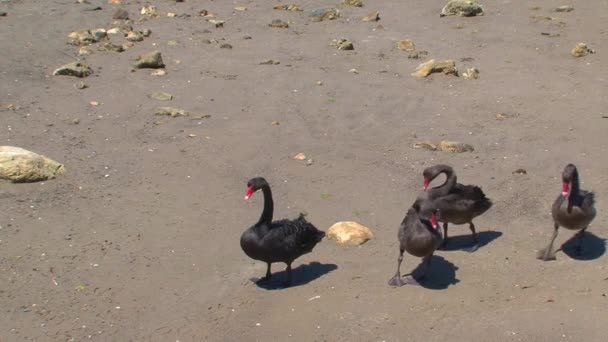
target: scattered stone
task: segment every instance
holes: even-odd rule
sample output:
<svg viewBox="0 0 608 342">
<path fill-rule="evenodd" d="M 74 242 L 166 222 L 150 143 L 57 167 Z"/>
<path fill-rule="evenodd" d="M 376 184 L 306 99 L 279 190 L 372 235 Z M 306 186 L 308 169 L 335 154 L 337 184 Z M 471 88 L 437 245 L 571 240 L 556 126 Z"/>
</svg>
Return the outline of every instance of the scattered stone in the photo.
<svg viewBox="0 0 608 342">
<path fill-rule="evenodd" d="M 408 59 L 418 59 L 424 56 L 426 56 L 428 55 L 428 51 L 421 50 L 423 51 L 417 51 L 413 52 L 408 55 Z"/>
<path fill-rule="evenodd" d="M 483 15 L 483 8 L 478 4 L 474 1 L 466 0 L 450 0 L 441 11 L 440 17 L 449 16 L 462 16 L 466 17 L 477 16 Z"/>
<path fill-rule="evenodd" d="M 547 36 L 551 38 L 556 37 L 560 37 L 560 35 L 561 34 L 557 33 L 541 32 L 541 35 Z"/>
<path fill-rule="evenodd" d="M 121 32 L 120 28 L 116 27 L 106 31 L 107 34 L 117 34 L 121 33 Z"/>
<path fill-rule="evenodd" d="M 144 40 L 144 37 L 142 33 L 134 31 L 131 31 L 127 33 L 126 39 L 131 42 L 139 42 Z"/>
<path fill-rule="evenodd" d="M 173 95 L 170 94 L 165 92 L 155 92 L 147 96 L 150 98 L 162 101 L 165 101 L 172 100 L 173 96 Z"/>
<path fill-rule="evenodd" d="M 69 33 L 68 36 L 71 40 L 70 44 L 77 45 L 88 45 L 97 42 L 97 40 L 93 34 L 88 30 L 84 30 L 86 31 L 77 31 Z"/>
<path fill-rule="evenodd" d="M 90 104 L 92 107 L 96 107 L 100 105 L 101 104 L 97 101 L 91 101 Z"/>
<path fill-rule="evenodd" d="M 361 19 L 362 21 L 367 22 L 375 22 L 380 20 L 380 16 L 378 10 L 367 15 Z"/>
<path fill-rule="evenodd" d="M 93 73 L 93 70 L 88 66 L 80 62 L 73 62 L 62 66 L 55 70 L 54 69 L 53 75 L 58 75 L 73 76 L 81 78 L 86 77 Z"/>
<path fill-rule="evenodd" d="M 116 20 L 128 20 L 129 18 L 129 14 L 126 10 L 121 8 L 122 9 L 118 9 L 114 14 L 112 18 Z"/>
<path fill-rule="evenodd" d="M 570 12 L 574 10 L 574 7 L 570 5 L 566 5 L 564 6 L 560 6 L 556 8 L 555 7 L 555 12 Z"/>
<path fill-rule="evenodd" d="M 122 0 L 108 0 L 108 4 L 121 4 L 122 2 Z"/>
<path fill-rule="evenodd" d="M 44 156 L 18 147 L 8 146 L 0 146 L 0 179 L 7 180 L 14 183 L 25 183 L 49 180 L 65 172 L 65 169 L 63 165 Z"/>
<path fill-rule="evenodd" d="M 79 48 L 78 53 L 79 56 L 86 56 L 92 54 L 92 50 L 88 47 L 87 46 L 83 46 Z"/>
<path fill-rule="evenodd" d="M 359 71 L 357 69 L 353 68 L 349 70 L 349 73 L 359 74 Z"/>
<path fill-rule="evenodd" d="M 96 29 L 92 31 L 91 32 L 91 33 L 94 37 L 96 41 L 100 41 L 107 37 L 107 33 L 105 29 L 99 28 L 101 29 Z"/>
<path fill-rule="evenodd" d="M 204 10 L 199 11 L 199 16 L 206 17 L 215 17 L 215 14 L 212 13 L 207 10 L 203 9 Z"/>
<path fill-rule="evenodd" d="M 521 169 L 518 169 L 512 172 L 514 174 L 527 174 L 527 171 L 525 169 L 519 168 Z"/>
<path fill-rule="evenodd" d="M 279 121 L 272 121 L 271 124 L 271 126 L 278 126 L 280 125 Z"/>
<path fill-rule="evenodd" d="M 114 44 L 110 42 L 103 42 L 105 43 L 100 43 L 97 48 L 99 52 L 100 51 L 120 52 L 122 52 L 126 49 L 123 48 L 123 46 Z"/>
<path fill-rule="evenodd" d="M 145 37 L 149 37 L 151 35 L 152 31 L 149 29 L 143 29 L 145 30 L 141 31 L 141 34 Z"/>
<path fill-rule="evenodd" d="M 447 75 L 451 74 L 452 75 L 458 76 L 458 72 L 456 68 L 455 61 L 453 60 L 436 61 L 434 58 L 428 61 L 421 64 L 417 67 L 415 72 L 410 75 L 417 77 L 426 77 L 432 73 L 436 73 L 441 72 Z"/>
<path fill-rule="evenodd" d="M 142 7 L 141 12 L 140 10 L 141 15 L 144 15 L 150 17 L 159 17 L 158 13 L 157 12 L 156 6 L 150 5 Z"/>
<path fill-rule="evenodd" d="M 234 7 L 235 10 L 240 11 L 246 11 L 247 9 L 247 7 L 243 6 L 238 6 Z"/>
<path fill-rule="evenodd" d="M 316 22 L 320 22 L 326 20 L 332 20 L 336 19 L 340 17 L 340 13 L 337 9 L 333 8 L 320 8 L 322 9 L 317 9 L 313 10 L 310 14 L 311 21 Z"/>
<path fill-rule="evenodd" d="M 167 17 L 176 17 L 177 15 L 177 14 L 172 12 L 168 12 L 167 15 Z"/>
<path fill-rule="evenodd" d="M 76 88 L 80 90 L 88 88 L 88 85 L 86 84 L 82 81 L 79 82 L 73 85 L 76 87 Z"/>
<path fill-rule="evenodd" d="M 231 44 L 227 43 L 224 43 L 219 46 L 219 47 L 223 49 L 231 49 L 233 48 Z"/>
<path fill-rule="evenodd" d="M 298 160 L 306 160 L 307 157 L 306 156 L 304 153 L 301 152 L 293 156 L 293 159 Z"/>
<path fill-rule="evenodd" d="M 166 65 L 163 62 L 161 54 L 158 50 L 150 53 L 142 55 L 138 58 L 137 63 L 133 66 L 136 68 L 150 68 L 157 69 L 162 68 Z"/>
<path fill-rule="evenodd" d="M 214 25 L 215 25 L 216 28 L 219 28 L 224 26 L 225 21 L 219 20 L 209 19 L 208 22 Z"/>
<path fill-rule="evenodd" d="M 453 153 L 457 153 L 470 152 L 474 151 L 474 149 L 471 145 L 459 142 L 443 141 L 438 142 L 440 143 L 426 142 L 419 142 L 414 145 L 414 148 L 422 148 L 427 149 L 433 151 L 441 151 Z"/>
<path fill-rule="evenodd" d="M 121 45 L 124 51 L 125 50 L 126 50 L 133 47 L 134 46 L 134 42 L 126 42 Z"/>
<path fill-rule="evenodd" d="M 80 123 L 80 119 L 76 118 L 72 120 L 72 124 L 76 125 Z"/>
<path fill-rule="evenodd" d="M 275 19 L 267 26 L 278 28 L 288 28 L 289 26 L 290 25 L 286 22 L 279 19 Z"/>
<path fill-rule="evenodd" d="M 479 71 L 477 68 L 471 67 L 473 68 L 466 68 L 465 72 L 463 73 L 463 77 L 466 79 L 478 79 L 479 77 Z"/>
<path fill-rule="evenodd" d="M 345 38 L 341 38 L 339 39 L 334 39 L 330 45 L 337 46 L 337 49 L 340 50 L 354 50 L 354 46 L 352 42 L 349 39 Z"/>
<path fill-rule="evenodd" d="M 158 69 L 153 71 L 149 74 L 152 76 L 164 76 L 166 75 L 166 71 L 162 69 Z"/>
<path fill-rule="evenodd" d="M 518 116 L 518 114 L 514 113 L 507 113 L 501 112 L 496 114 L 496 120 L 502 121 L 508 118 L 513 118 Z"/>
<path fill-rule="evenodd" d="M 397 47 L 399 50 L 406 51 L 414 51 L 415 49 L 415 45 L 411 40 L 407 39 L 405 40 L 401 40 L 397 42 Z"/>
<path fill-rule="evenodd" d="M 590 53 L 594 53 L 595 51 L 591 49 L 584 43 L 578 43 L 575 47 L 571 52 L 571 54 L 575 57 L 581 57 L 585 56 Z"/>
<path fill-rule="evenodd" d="M 363 1 L 361 0 L 342 0 L 342 4 L 349 6 L 358 7 L 363 7 Z"/>
<path fill-rule="evenodd" d="M 155 115 L 170 116 L 172 117 L 187 116 L 189 115 L 189 113 L 182 109 L 180 109 L 172 107 L 157 107 L 154 113 Z"/>
<path fill-rule="evenodd" d="M 354 221 L 341 221 L 343 222 L 338 222 L 331 226 L 327 231 L 327 237 L 330 239 L 335 241 L 340 244 L 355 246 L 361 245 L 374 238 L 374 235 L 370 229 Z"/>
<path fill-rule="evenodd" d="M 276 10 L 297 11 L 303 11 L 303 7 L 302 9 L 299 5 L 293 4 L 289 4 L 287 5 L 277 5 L 273 7 Z"/>
<path fill-rule="evenodd" d="M 1 11 L 0 12 L 0 17 L 6 17 L 7 16 L 7 12 Z"/>
<path fill-rule="evenodd" d="M 261 65 L 276 65 L 280 64 L 280 61 L 271 59 L 268 59 L 264 61 L 259 63 Z"/>
</svg>

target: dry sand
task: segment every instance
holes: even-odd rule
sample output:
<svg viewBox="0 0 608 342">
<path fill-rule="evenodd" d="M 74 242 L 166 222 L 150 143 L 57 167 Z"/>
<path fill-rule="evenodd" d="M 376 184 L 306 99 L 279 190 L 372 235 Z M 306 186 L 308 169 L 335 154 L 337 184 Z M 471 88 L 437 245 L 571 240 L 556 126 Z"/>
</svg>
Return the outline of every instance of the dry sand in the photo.
<svg viewBox="0 0 608 342">
<path fill-rule="evenodd" d="M 87 5 L 70 0 L 6 0 L 0 6 L 9 15 L 0 18 L 0 144 L 24 147 L 66 164 L 67 173 L 56 180 L 33 184 L 0 184 L 0 340 L 11 341 L 447 341 L 604 341 L 608 331 L 608 275 L 604 239 L 608 234 L 603 195 L 608 189 L 606 150 L 608 50 L 608 5 L 602 1 L 484 1 L 486 15 L 472 18 L 438 17 L 445 1 L 366 1 L 363 8 L 344 7 L 339 0 L 299 1 L 305 12 L 272 11 L 278 1 L 121 1 L 133 19 L 145 3 L 156 5 L 161 17 L 132 25 L 139 30 L 152 29 L 152 35 L 123 53 L 96 52 L 82 59 L 96 71 L 83 81 L 90 87 L 80 90 L 73 86 L 81 79 L 50 75 L 55 68 L 75 60 L 78 47 L 67 44 L 69 31 L 112 27 L 112 16 L 119 6 L 96 0 Z M 453 165 L 461 182 L 480 185 L 496 205 L 475 223 L 486 245 L 473 254 L 455 250 L 437 252 L 427 288 L 387 286 L 397 264 L 397 227 L 422 185 L 422 168 L 439 162 Z M 294 217 L 302 210 L 322 230 L 337 221 L 354 220 L 373 228 L 376 238 L 360 247 L 343 247 L 327 239 L 295 263 L 296 287 L 272 290 L 259 287 L 249 279 L 263 275 L 266 265 L 248 259 L 239 248 L 239 235 L 259 217 L 262 195 L 244 203 L 245 182 L 258 174 L 270 180 L 275 196 L 275 217 Z M 560 191 L 560 172 L 569 161 L 578 165 L 585 189 L 597 191 L 598 215 L 587 238 L 583 258 L 560 252 L 552 263 L 535 260 L 535 251 L 547 244 L 552 227 L 549 207 Z M 428 58 L 456 60 L 459 70 L 474 66 L 481 71 L 479 80 L 436 74 L 420 80 L 409 75 Z M 150 70 L 130 71 L 135 57 L 154 50 L 162 51 L 168 75 L 150 77 Z M 454 154 L 412 148 L 417 141 L 457 140 L 473 145 L 476 151 Z M 333 5 L 343 13 L 341 19 L 312 23 L 308 17 L 309 10 Z M 415 61 L 394 46 L 401 39 L 410 39 L 429 56 Z M 157 105 L 187 109 L 192 116 L 172 118 L 152 115 Z M 468 242 L 470 237 L 466 225 L 451 228 L 453 248 Z M 598 53 L 576 59 L 569 54 L 578 42 L 585 42 Z M 218 29 L 196 14 L 205 8 L 227 23 Z M 353 42 L 355 51 L 339 51 L 329 43 L 344 36 Z M 170 103 L 151 99 L 148 95 L 161 90 L 175 95 Z M 267 27 L 274 18 L 290 22 L 287 29 Z M 359 19 L 377 9 L 380 22 L 363 22 Z M 402 270 L 414 269 L 420 260 L 406 256 Z M 301 151 L 314 161 L 312 165 L 290 158 Z M 572 13 L 555 13 L 554 7 L 574 4 Z M 573 232 L 560 231 L 558 246 L 570 238 Z M 284 277 L 284 265 L 274 265 L 277 281 Z M 279 65 L 259 65 L 266 59 L 280 60 Z M 560 20 L 533 20 L 534 15 L 555 17 Z M 166 12 L 192 15 L 171 19 Z M 524 176 L 511 173 L 520 167 L 528 171 Z M 83 11 L 90 6 L 102 6 L 100 11 Z M 497 121 L 497 113 L 515 114 Z"/>
</svg>

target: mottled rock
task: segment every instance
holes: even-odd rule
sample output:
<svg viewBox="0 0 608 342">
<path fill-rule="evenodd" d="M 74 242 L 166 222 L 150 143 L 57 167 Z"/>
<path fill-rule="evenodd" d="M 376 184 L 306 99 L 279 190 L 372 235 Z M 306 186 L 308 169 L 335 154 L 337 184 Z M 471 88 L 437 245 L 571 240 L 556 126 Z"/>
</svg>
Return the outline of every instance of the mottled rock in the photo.
<svg viewBox="0 0 608 342">
<path fill-rule="evenodd" d="M 479 71 L 477 68 L 473 67 L 469 68 L 466 68 L 465 72 L 463 72 L 462 76 L 466 79 L 478 79 L 479 77 Z"/>
<path fill-rule="evenodd" d="M 380 16 L 378 10 L 367 15 L 361 19 L 362 21 L 367 22 L 375 22 L 380 20 Z"/>
<path fill-rule="evenodd" d="M 0 179 L 7 180 L 14 183 L 24 183 L 42 181 L 52 179 L 66 171 L 63 165 L 44 156 L 18 147 L 8 146 L 0 146 Z"/>
<path fill-rule="evenodd" d="M 170 116 L 172 117 L 187 116 L 190 114 L 189 113 L 182 109 L 171 107 L 157 107 L 154 113 L 156 115 Z"/>
<path fill-rule="evenodd" d="M 86 77 L 93 73 L 93 70 L 88 66 L 80 62 L 73 62 L 62 66 L 53 71 L 53 75 L 58 75 L 73 76 L 81 78 Z"/>
<path fill-rule="evenodd" d="M 87 46 L 83 46 L 79 48 L 78 52 L 78 56 L 85 56 L 89 55 L 93 53 L 91 49 Z"/>
<path fill-rule="evenodd" d="M 222 45 L 221 43 L 219 47 L 223 49 L 231 49 L 234 47 L 231 44 L 227 43 L 223 43 Z"/>
<path fill-rule="evenodd" d="M 163 62 L 161 53 L 159 51 L 156 51 L 146 54 L 140 56 L 134 66 L 136 68 L 151 68 L 155 69 L 162 68 L 166 65 Z"/>
<path fill-rule="evenodd" d="M 144 40 L 144 37 L 142 33 L 134 31 L 131 31 L 127 33 L 126 39 L 131 42 L 139 42 Z"/>
<path fill-rule="evenodd" d="M 330 45 L 332 45 L 336 46 L 338 50 L 354 50 L 354 46 L 352 42 L 349 39 L 345 38 L 342 38 L 333 40 Z"/>
<path fill-rule="evenodd" d="M 276 65 L 280 64 L 280 61 L 271 59 L 267 59 L 262 62 L 258 63 L 261 65 Z"/>
<path fill-rule="evenodd" d="M 279 19 L 275 19 L 267 26 L 278 28 L 288 28 L 289 26 L 290 25 L 286 22 Z"/>
<path fill-rule="evenodd" d="M 142 7 L 141 12 L 140 10 L 141 15 L 144 15 L 150 17 L 157 17 L 159 16 L 157 12 L 156 6 L 150 5 Z"/>
<path fill-rule="evenodd" d="M 581 57 L 585 56 L 590 53 L 594 53 L 595 51 L 591 49 L 584 43 L 578 43 L 575 47 L 571 52 L 571 54 L 575 57 Z"/>
<path fill-rule="evenodd" d="M 555 7 L 555 12 L 570 12 L 574 10 L 574 7 L 570 5 L 563 5 L 565 6 L 560 6 L 556 8 Z"/>
<path fill-rule="evenodd" d="M 95 43 L 97 41 L 96 37 L 92 34 L 90 30 L 85 30 L 83 31 L 75 31 L 68 34 L 68 36 L 71 40 L 70 43 L 74 45 L 87 45 Z"/>
<path fill-rule="evenodd" d="M 441 72 L 447 75 L 449 74 L 453 75 L 458 76 L 458 72 L 456 68 L 455 61 L 453 60 L 436 61 L 435 59 L 432 59 L 419 65 L 414 73 L 412 73 L 412 76 L 419 77 L 426 77 L 432 73 L 437 73 Z"/>
<path fill-rule="evenodd" d="M 297 11 L 303 11 L 303 8 L 298 5 L 294 4 L 288 4 L 286 5 L 275 5 L 273 8 L 276 10 Z"/>
<path fill-rule="evenodd" d="M 399 50 L 406 51 L 414 51 L 415 49 L 415 45 L 412 40 L 407 39 L 406 40 L 402 40 L 398 41 L 396 45 Z"/>
<path fill-rule="evenodd" d="M 174 95 L 164 92 L 155 92 L 153 93 L 148 95 L 149 98 L 158 100 L 163 101 L 165 101 L 172 100 L 173 96 Z"/>
<path fill-rule="evenodd" d="M 419 142 L 414 145 L 415 148 L 421 148 L 433 151 L 441 151 L 453 153 L 457 153 L 470 152 L 474 151 L 473 146 L 464 143 L 451 141 L 440 141 L 439 143 L 429 142 Z"/>
<path fill-rule="evenodd" d="M 445 6 L 442 10 L 440 15 L 441 17 L 448 16 L 462 16 L 466 17 L 477 16 L 483 15 L 483 10 L 482 6 L 475 1 L 465 0 L 450 0 Z"/>
<path fill-rule="evenodd" d="M 364 226 L 356 222 L 350 221 L 341 221 L 343 222 L 338 222 L 331 226 L 327 231 L 327 237 L 330 239 L 335 241 L 340 244 L 358 246 L 374 238 L 374 236 L 370 228 Z"/>
<path fill-rule="evenodd" d="M 423 51 L 419 51 L 411 52 L 412 53 L 408 54 L 408 58 L 411 59 L 418 59 L 428 55 L 428 51 L 421 50 Z"/>
<path fill-rule="evenodd" d="M 129 18 L 129 14 L 127 10 L 120 8 L 122 9 L 118 9 L 114 14 L 112 18 L 116 20 L 128 20 Z"/>
<path fill-rule="evenodd" d="M 96 29 L 91 31 L 91 33 L 95 39 L 96 41 L 100 41 L 106 38 L 107 38 L 107 33 L 105 29 L 99 28 L 101 29 Z"/>
<path fill-rule="evenodd" d="M 322 8 L 320 9 L 316 9 L 312 11 L 311 11 L 310 15 L 311 21 L 315 22 L 319 22 L 325 20 L 332 20 L 336 19 L 340 17 L 340 13 L 337 9 L 333 8 Z"/>
<path fill-rule="evenodd" d="M 342 4 L 349 6 L 358 7 L 363 7 L 363 1 L 361 0 L 342 0 Z"/>
<path fill-rule="evenodd" d="M 223 27 L 225 22 L 226 21 L 211 19 L 208 20 L 208 22 L 212 24 L 217 28 Z"/>
<path fill-rule="evenodd" d="M 123 46 L 114 44 L 110 42 L 103 42 L 105 43 L 100 43 L 97 48 L 99 52 L 100 51 L 104 51 L 119 52 L 123 52 L 124 50 Z"/>
<path fill-rule="evenodd" d="M 293 159 L 298 160 L 306 160 L 307 157 L 306 156 L 304 153 L 300 152 L 293 156 Z"/>
</svg>

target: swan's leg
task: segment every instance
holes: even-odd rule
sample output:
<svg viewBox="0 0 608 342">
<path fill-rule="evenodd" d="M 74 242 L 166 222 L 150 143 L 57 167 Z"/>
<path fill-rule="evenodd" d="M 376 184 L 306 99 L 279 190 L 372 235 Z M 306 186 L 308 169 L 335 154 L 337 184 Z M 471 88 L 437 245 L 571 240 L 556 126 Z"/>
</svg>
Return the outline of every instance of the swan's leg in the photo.
<svg viewBox="0 0 608 342">
<path fill-rule="evenodd" d="M 553 244 L 558 234 L 558 231 L 559 227 L 556 222 L 555 224 L 554 222 L 554 231 L 551 239 L 548 245 L 545 249 L 541 250 L 537 253 L 537 258 L 545 261 L 554 260 L 556 259 L 553 249 Z"/>
<path fill-rule="evenodd" d="M 472 246 L 465 249 L 467 251 L 471 253 L 474 252 L 479 248 L 479 244 L 477 234 L 475 229 L 475 225 L 471 222 L 469 222 L 469 227 L 472 233 L 473 244 Z"/>
<path fill-rule="evenodd" d="M 421 283 L 425 280 L 427 275 L 430 268 L 430 264 L 432 259 L 432 253 L 431 255 L 424 257 L 422 262 L 422 266 L 423 268 L 421 272 L 421 276 L 416 279 L 413 272 L 405 277 L 404 279 L 404 283 L 410 285 L 421 286 Z"/>
<path fill-rule="evenodd" d="M 286 286 L 291 286 L 292 282 L 292 272 L 291 263 L 288 263 L 286 268 L 287 276 Z"/>
<path fill-rule="evenodd" d="M 445 222 L 443 224 L 443 231 L 444 231 L 442 244 L 440 245 L 438 249 L 440 250 L 444 250 L 447 248 L 448 240 L 448 224 L 449 223 Z"/>
<path fill-rule="evenodd" d="M 581 256 L 582 254 L 582 248 L 585 231 L 587 228 L 588 227 L 584 227 L 577 235 L 577 244 L 575 248 L 575 252 L 576 256 Z"/>
<path fill-rule="evenodd" d="M 400 253 L 398 259 L 398 264 L 397 271 L 393 278 L 392 277 L 389 281 L 389 285 L 393 286 L 397 286 L 399 287 L 404 285 L 405 284 L 402 279 L 400 273 L 400 268 L 403 258 L 404 249 L 400 247 Z"/>
</svg>

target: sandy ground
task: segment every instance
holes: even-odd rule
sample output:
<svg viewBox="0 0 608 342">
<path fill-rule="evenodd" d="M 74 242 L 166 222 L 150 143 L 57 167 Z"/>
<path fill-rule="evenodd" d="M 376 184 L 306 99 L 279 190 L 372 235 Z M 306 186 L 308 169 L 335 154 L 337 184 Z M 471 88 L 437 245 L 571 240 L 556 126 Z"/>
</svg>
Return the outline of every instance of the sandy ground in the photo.
<svg viewBox="0 0 608 342">
<path fill-rule="evenodd" d="M 123 6 L 136 20 L 144 3 L 156 5 L 162 17 L 132 24 L 137 29 L 151 28 L 152 35 L 123 53 L 96 52 L 82 59 L 96 71 L 83 81 L 90 87 L 76 90 L 77 78 L 50 75 L 55 68 L 76 59 L 78 48 L 67 43 L 69 31 L 114 27 L 112 17 L 118 6 L 95 0 L 88 6 L 71 0 L 7 0 L 0 3 L 7 16 L 0 18 L 0 144 L 27 148 L 64 163 L 69 172 L 55 180 L 33 184 L 0 183 L 0 341 L 13 341 L 585 341 L 604 341 L 608 331 L 608 269 L 604 252 L 608 228 L 603 209 L 608 188 L 606 150 L 608 50 L 608 4 L 604 1 L 485 1 L 486 16 L 472 18 L 438 17 L 445 1 L 366 1 L 363 9 L 341 6 L 338 0 L 299 1 L 305 12 L 272 11 L 277 1 L 123 1 Z M 424 288 L 387 286 L 396 268 L 398 225 L 421 188 L 423 168 L 439 162 L 453 165 L 461 182 L 480 185 L 496 205 L 476 222 L 485 245 L 472 255 L 456 249 L 470 239 L 467 226 L 452 227 L 452 250 L 438 252 L 433 261 L 431 280 Z M 359 247 L 343 247 L 327 239 L 295 263 L 296 286 L 286 289 L 261 288 L 249 279 L 263 275 L 266 265 L 248 259 L 238 246 L 241 232 L 257 220 L 263 204 L 262 195 L 243 202 L 246 180 L 259 174 L 270 181 L 275 197 L 275 217 L 293 217 L 303 210 L 321 230 L 340 220 L 355 220 L 372 228 L 377 238 Z M 561 189 L 560 172 L 569 161 L 578 164 L 583 188 L 597 191 L 598 216 L 590 229 L 582 258 L 560 252 L 554 262 L 537 261 L 534 253 L 548 242 L 552 226 L 549 207 Z M 394 47 L 399 39 L 410 39 L 431 58 L 456 60 L 460 70 L 474 66 L 481 71 L 479 80 L 436 74 L 422 80 L 409 76 L 420 62 Z M 150 76 L 150 70 L 130 71 L 136 56 L 157 49 L 164 55 L 167 76 Z M 475 146 L 474 153 L 451 154 L 412 148 L 417 141 L 456 140 Z M 333 5 L 343 13 L 339 20 L 311 24 L 309 10 Z M 168 105 L 185 109 L 193 115 L 175 118 L 153 116 L 154 107 Z M 578 59 L 568 53 L 581 40 L 598 52 Z M 205 8 L 227 23 L 218 29 L 196 14 Z M 339 51 L 329 43 L 344 36 L 354 41 L 355 51 Z M 161 90 L 175 95 L 171 103 L 150 99 L 148 94 Z M 381 15 L 379 23 L 361 22 L 360 18 L 376 9 Z M 267 27 L 274 18 L 291 22 L 288 29 Z M 314 160 L 312 165 L 290 158 L 300 151 Z M 417 267 L 419 260 L 406 256 L 403 271 Z M 555 13 L 553 7 L 573 4 L 571 13 Z M 561 230 L 557 242 L 561 246 L 573 233 Z M 284 276 L 284 265 L 274 265 L 278 281 Z M 266 59 L 280 60 L 280 65 L 259 65 Z M 555 17 L 560 20 L 533 20 L 534 15 Z M 513 114 L 505 120 L 496 120 L 496 113 Z M 192 16 L 168 18 L 168 11 Z M 233 11 L 236 5 L 247 6 L 247 11 Z M 527 175 L 511 173 L 522 167 Z M 83 10 L 98 5 L 102 11 Z"/>
</svg>

